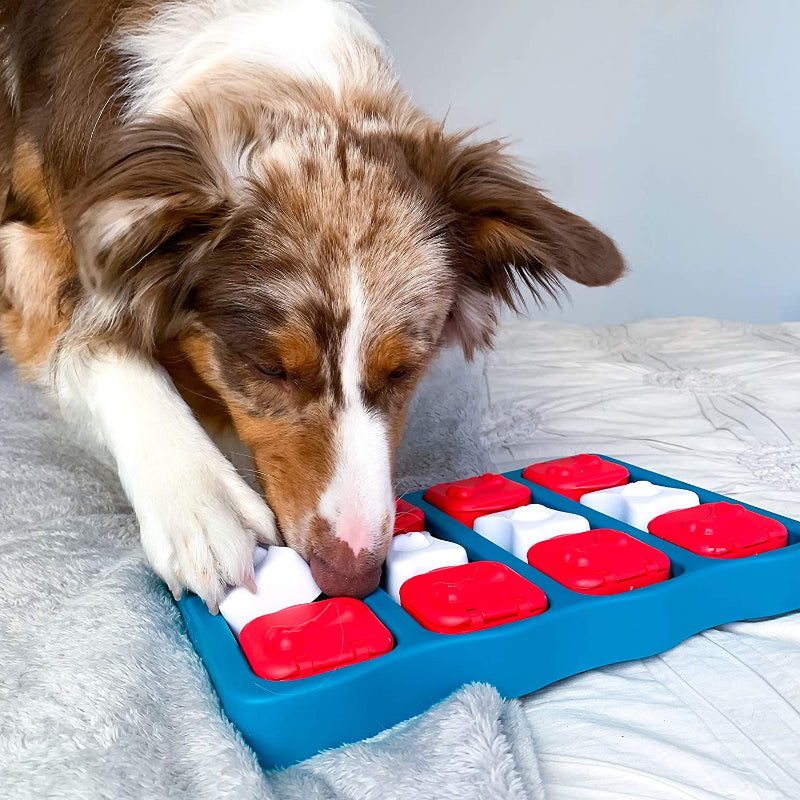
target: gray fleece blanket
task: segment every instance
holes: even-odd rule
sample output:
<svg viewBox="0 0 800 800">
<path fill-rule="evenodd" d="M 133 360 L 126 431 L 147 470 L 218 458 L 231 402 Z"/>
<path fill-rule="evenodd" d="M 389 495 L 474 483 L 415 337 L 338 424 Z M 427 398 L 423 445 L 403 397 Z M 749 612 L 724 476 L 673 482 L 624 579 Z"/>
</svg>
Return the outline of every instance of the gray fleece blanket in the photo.
<svg viewBox="0 0 800 800">
<path fill-rule="evenodd" d="M 223 713 L 168 592 L 147 567 L 139 547 L 135 520 L 111 467 L 80 446 L 39 392 L 18 382 L 9 363 L 0 359 L 0 798 L 295 798 L 303 800 L 345 798 L 538 798 L 540 785 L 529 726 L 518 703 L 503 703 L 491 686 L 471 685 L 427 713 L 369 741 L 327 753 L 281 773 L 266 775 Z M 400 457 L 402 484 L 406 489 L 483 469 L 475 447 L 468 444 L 479 409 L 470 399 L 476 374 L 449 355 L 434 369 L 417 402 L 408 444 Z"/>
</svg>

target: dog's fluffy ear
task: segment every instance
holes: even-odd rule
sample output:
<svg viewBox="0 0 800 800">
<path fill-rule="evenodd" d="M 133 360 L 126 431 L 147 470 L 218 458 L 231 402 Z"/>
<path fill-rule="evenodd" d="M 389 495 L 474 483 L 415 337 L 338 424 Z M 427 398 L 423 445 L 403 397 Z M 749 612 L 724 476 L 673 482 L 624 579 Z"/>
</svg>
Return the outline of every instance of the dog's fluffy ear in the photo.
<svg viewBox="0 0 800 800">
<path fill-rule="evenodd" d="M 137 326 L 156 335 L 160 318 L 168 318 L 173 307 L 191 287 L 186 273 L 223 234 L 231 213 L 229 178 L 199 130 L 170 120 L 154 120 L 117 131 L 95 151 L 100 152 L 85 181 L 66 196 L 62 213 L 75 250 L 81 282 L 89 294 L 107 301 L 105 305 L 136 319 Z"/>
<path fill-rule="evenodd" d="M 561 208 L 545 197 L 531 182 L 523 167 L 505 153 L 500 142 L 466 144 L 464 136 L 439 136 L 428 142 L 426 163 L 418 163 L 445 204 L 451 250 L 454 254 L 459 284 L 455 302 L 445 329 L 445 340 L 460 343 L 469 358 L 475 350 L 490 346 L 496 323 L 495 310 L 500 303 L 518 310 L 524 302 L 524 289 L 530 290 L 538 303 L 544 295 L 554 296 L 562 287 L 561 276 L 588 286 L 607 285 L 621 276 L 625 269 L 624 261 L 612 240 L 584 219 Z"/>
</svg>

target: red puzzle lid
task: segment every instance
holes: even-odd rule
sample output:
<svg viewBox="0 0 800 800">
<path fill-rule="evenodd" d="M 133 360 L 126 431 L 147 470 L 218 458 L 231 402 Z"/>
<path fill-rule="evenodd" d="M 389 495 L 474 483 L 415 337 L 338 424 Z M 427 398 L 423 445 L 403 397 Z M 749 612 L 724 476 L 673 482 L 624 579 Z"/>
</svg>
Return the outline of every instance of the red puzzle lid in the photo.
<svg viewBox="0 0 800 800">
<path fill-rule="evenodd" d="M 426 628 L 441 633 L 460 633 L 494 626 L 539 614 L 547 609 L 548 602 L 544 592 L 505 565 L 490 561 L 478 561 L 451 567 L 445 567 L 412 577 L 404 582 L 400 589 L 401 606 Z"/>
<path fill-rule="evenodd" d="M 589 594 L 602 595 L 619 593 L 665 580 L 669 577 L 670 563 L 666 554 L 622 532 L 611 529 L 596 529 L 588 531 L 554 537 L 533 545 L 528 552 L 528 562 L 534 567 L 574 591 Z"/>
<path fill-rule="evenodd" d="M 370 659 L 390 651 L 394 645 L 391 633 L 362 601 L 347 597 L 337 597 L 317 602 L 296 605 L 254 619 L 241 630 L 239 643 L 253 670 L 259 677 L 271 680 L 282 680 L 300 678 Z"/>
<path fill-rule="evenodd" d="M 394 535 L 403 534 L 416 531 L 424 531 L 425 520 L 423 511 L 415 506 L 400 498 L 396 498 L 396 511 L 394 529 Z"/>
<path fill-rule="evenodd" d="M 756 554 L 785 546 L 788 538 L 787 529 L 778 521 L 746 509 L 741 505 L 724 502 L 716 502 L 671 512 L 658 516 L 649 523 L 648 530 L 653 534 L 697 554 L 719 558 L 737 558 Z"/>
<path fill-rule="evenodd" d="M 513 482 L 501 475 L 488 473 L 481 476 L 436 485 L 425 491 L 424 500 L 471 527 L 477 517 L 496 512 L 528 504 L 531 498 L 530 490 L 523 485 Z"/>
<path fill-rule="evenodd" d="M 625 484 L 629 478 L 628 470 L 624 466 L 604 460 L 595 455 L 583 454 L 534 464 L 526 468 L 521 475 L 526 479 L 575 500 L 579 500 L 583 494 Z"/>
</svg>

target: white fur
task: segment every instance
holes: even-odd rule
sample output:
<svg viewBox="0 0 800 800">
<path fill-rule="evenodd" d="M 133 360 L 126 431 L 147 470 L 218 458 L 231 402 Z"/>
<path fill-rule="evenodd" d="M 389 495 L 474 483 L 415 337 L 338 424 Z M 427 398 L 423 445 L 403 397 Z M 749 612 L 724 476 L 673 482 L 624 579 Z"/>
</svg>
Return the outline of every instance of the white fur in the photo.
<svg viewBox="0 0 800 800">
<path fill-rule="evenodd" d="M 244 482 L 202 429 L 162 368 L 145 357 L 104 352 L 93 355 L 83 352 L 76 355 L 62 355 L 57 366 L 56 391 L 65 416 L 85 425 L 115 458 L 121 482 L 140 522 L 142 544 L 150 563 L 177 597 L 184 586 L 197 593 L 214 609 L 224 594 L 225 585 L 252 581 L 255 542 L 275 543 L 277 539 L 274 516 L 260 497 Z"/>
<path fill-rule="evenodd" d="M 167 110 L 186 88 L 216 68 L 233 65 L 262 66 L 283 71 L 293 76 L 324 81 L 336 91 L 340 86 L 342 67 L 359 43 L 380 47 L 379 39 L 363 18 L 349 3 L 338 0 L 177 0 L 161 7 L 147 25 L 126 34 L 116 47 L 130 62 L 128 116 L 133 116 Z"/>
<path fill-rule="evenodd" d="M 90 243 L 95 248 L 86 255 L 94 261 L 102 250 L 109 247 L 119 238 L 129 233 L 134 226 L 141 224 L 142 220 L 164 210 L 170 204 L 168 199 L 120 199 L 107 201 L 101 205 L 96 205 L 84 215 L 80 222 L 82 238 L 86 243 Z"/>
<path fill-rule="evenodd" d="M 364 336 L 367 319 L 367 303 L 357 268 L 352 266 L 349 297 L 350 317 L 343 341 L 341 371 L 344 408 L 337 422 L 337 459 L 333 478 L 320 499 L 319 514 L 329 522 L 337 537 L 347 542 L 356 556 L 360 551 L 374 549 L 387 519 L 391 519 L 394 509 L 390 464 L 391 457 L 386 424 L 378 413 L 365 407 L 362 397 Z"/>
</svg>

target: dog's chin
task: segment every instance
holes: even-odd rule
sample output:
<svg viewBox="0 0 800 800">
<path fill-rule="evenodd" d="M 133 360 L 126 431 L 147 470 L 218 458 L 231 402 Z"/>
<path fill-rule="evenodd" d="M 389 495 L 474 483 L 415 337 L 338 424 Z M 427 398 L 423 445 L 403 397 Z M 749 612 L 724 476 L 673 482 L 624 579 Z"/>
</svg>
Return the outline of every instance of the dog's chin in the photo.
<svg viewBox="0 0 800 800">
<path fill-rule="evenodd" d="M 358 598 L 366 597 L 377 588 L 381 575 L 381 565 L 367 566 L 352 574 L 343 573 L 317 555 L 312 555 L 309 560 L 312 576 L 322 592 L 329 596 L 348 596 Z"/>
</svg>

